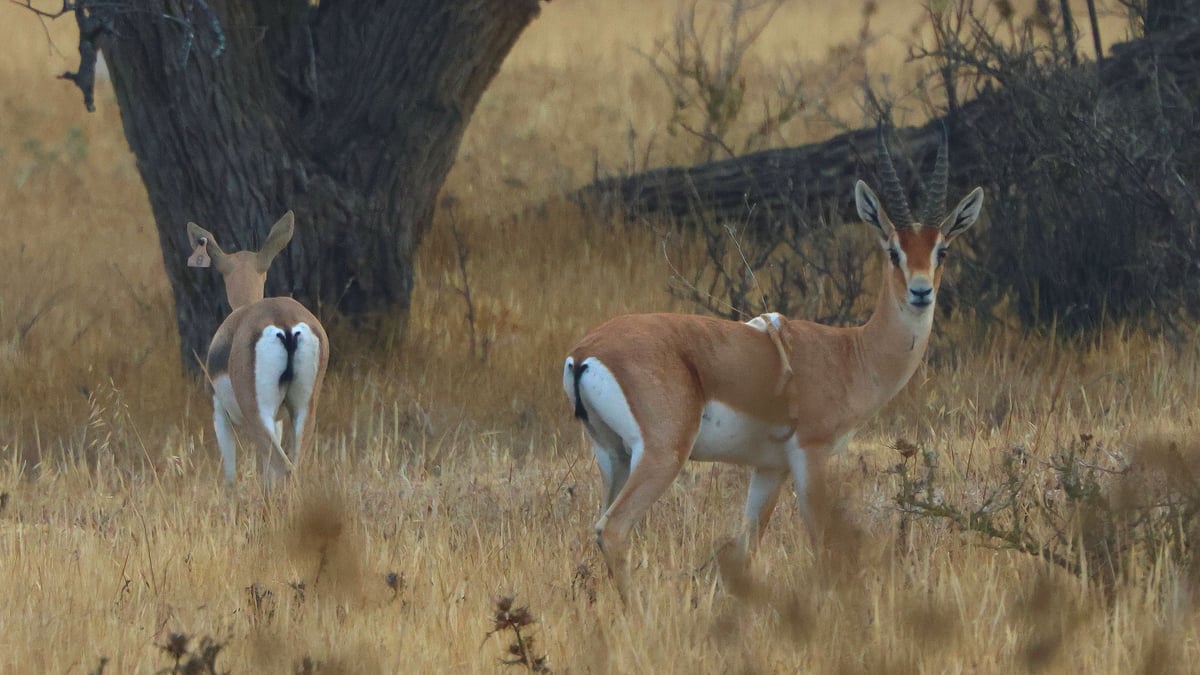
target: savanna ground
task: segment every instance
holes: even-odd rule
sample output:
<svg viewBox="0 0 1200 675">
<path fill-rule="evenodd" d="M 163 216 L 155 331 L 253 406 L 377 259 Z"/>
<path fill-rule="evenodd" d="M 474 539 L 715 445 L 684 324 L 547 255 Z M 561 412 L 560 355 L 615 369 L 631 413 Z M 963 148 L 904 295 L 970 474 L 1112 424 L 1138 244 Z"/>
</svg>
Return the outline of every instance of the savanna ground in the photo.
<svg viewBox="0 0 1200 675">
<path fill-rule="evenodd" d="M 34 17 L 15 5 L 0 4 L 0 459 L 0 672 L 55 672 L 149 672 L 172 667 L 171 634 L 187 635 L 192 656 L 217 644 L 216 666 L 236 672 L 450 672 L 503 670 L 512 634 L 494 634 L 497 596 L 512 595 L 534 615 L 532 652 L 557 672 L 1006 672 L 1035 669 L 1122 673 L 1185 671 L 1200 655 L 1193 575 L 1170 557 L 1138 557 L 1120 582 L 1102 587 L 933 519 L 903 521 L 893 502 L 901 487 L 897 438 L 938 453 L 941 499 L 969 501 L 1003 480 L 1017 448 L 1024 461 L 1045 462 L 1084 433 L 1112 455 L 1125 455 L 1147 434 L 1191 434 L 1200 395 L 1200 342 L 1171 342 L 1125 327 L 1084 345 L 954 317 L 940 320 L 926 366 L 829 468 L 853 535 L 814 552 L 791 501 L 783 500 L 747 579 L 722 580 L 713 555 L 738 526 L 747 475 L 734 467 L 690 465 L 635 535 L 632 606 L 623 610 L 591 540 L 599 496 L 597 470 L 560 391 L 561 356 L 588 328 L 619 312 L 695 309 L 673 297 L 659 229 L 593 220 L 553 197 L 601 172 L 689 161 L 695 139 L 665 131 L 671 102 L 643 55 L 671 26 L 674 3 L 560 1 L 548 4 L 505 64 L 469 128 L 433 230 L 422 248 L 408 332 L 379 339 L 336 326 L 332 371 L 322 401 L 317 449 L 275 507 L 264 507 L 246 454 L 237 499 L 222 495 L 208 400 L 201 386 L 181 378 L 171 304 L 150 212 L 109 91 L 99 92 L 97 113 L 86 114 L 74 88 L 52 78 L 74 64 L 71 28 L 64 19 L 44 34 Z M 774 145 L 818 140 L 835 131 L 828 114 L 862 125 L 855 85 L 868 70 L 902 95 L 915 75 L 903 57 L 921 16 L 914 3 L 889 3 L 872 17 L 873 41 L 860 45 L 861 6 L 812 0 L 781 9 L 746 68 L 751 85 L 767 86 L 784 62 L 820 86 L 826 106 L 813 106 L 770 136 Z M 676 265 L 700 264 L 702 248 L 684 239 Z M 453 233 L 468 241 L 465 279 Z M 463 291 L 469 288 L 475 319 L 468 322 Z"/>
</svg>

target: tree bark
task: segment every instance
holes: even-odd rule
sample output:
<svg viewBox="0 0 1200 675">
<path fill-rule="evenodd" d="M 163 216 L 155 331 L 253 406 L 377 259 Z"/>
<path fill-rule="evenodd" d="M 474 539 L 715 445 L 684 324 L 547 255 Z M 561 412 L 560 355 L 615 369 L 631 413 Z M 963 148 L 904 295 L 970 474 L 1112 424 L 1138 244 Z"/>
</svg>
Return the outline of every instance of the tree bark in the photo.
<svg viewBox="0 0 1200 675">
<path fill-rule="evenodd" d="M 90 11 L 109 27 L 98 40 L 107 61 L 127 137 L 144 181 L 158 228 L 164 265 L 174 293 L 184 367 L 194 372 L 217 325 L 229 311 L 218 276 L 187 269 L 186 221 L 195 220 L 212 230 L 225 251 L 258 247 L 274 219 L 290 208 L 296 211 L 296 236 L 271 269 L 266 295 L 292 295 L 322 316 L 333 309 L 360 320 L 384 314 L 407 318 L 413 283 L 411 260 L 431 222 L 435 201 L 477 103 L 521 32 L 539 13 L 539 0 L 325 0 L 312 7 L 307 0 L 158 0 L 136 9 L 98 2 Z"/>
</svg>

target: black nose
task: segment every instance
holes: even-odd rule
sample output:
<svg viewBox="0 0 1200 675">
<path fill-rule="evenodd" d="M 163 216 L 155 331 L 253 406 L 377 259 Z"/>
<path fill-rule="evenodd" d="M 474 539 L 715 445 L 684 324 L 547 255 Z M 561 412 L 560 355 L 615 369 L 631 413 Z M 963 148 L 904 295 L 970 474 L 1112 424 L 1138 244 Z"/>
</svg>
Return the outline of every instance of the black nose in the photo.
<svg viewBox="0 0 1200 675">
<path fill-rule="evenodd" d="M 915 299 L 921 299 L 928 298 L 932 292 L 932 288 L 928 288 L 926 289 L 910 289 L 910 291 L 913 295 Z"/>
</svg>

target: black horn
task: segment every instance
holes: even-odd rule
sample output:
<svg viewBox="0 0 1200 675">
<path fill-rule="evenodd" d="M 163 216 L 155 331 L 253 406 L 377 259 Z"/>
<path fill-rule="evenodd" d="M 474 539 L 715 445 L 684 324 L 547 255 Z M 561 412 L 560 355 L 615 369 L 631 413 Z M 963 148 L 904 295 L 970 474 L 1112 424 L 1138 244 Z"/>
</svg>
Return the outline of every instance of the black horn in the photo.
<svg viewBox="0 0 1200 675">
<path fill-rule="evenodd" d="M 927 194 L 925 195 L 922 213 L 922 224 L 929 226 L 937 226 L 946 213 L 946 202 L 949 166 L 948 161 L 948 131 L 943 123 L 941 131 L 940 140 L 935 161 L 929 180 Z"/>
<path fill-rule="evenodd" d="M 912 218 L 903 187 L 901 183 L 884 139 L 884 128 L 882 122 L 878 127 L 878 152 L 880 165 L 879 170 L 882 181 L 882 190 L 886 208 L 894 226 L 898 228 L 908 227 L 912 226 Z"/>
</svg>

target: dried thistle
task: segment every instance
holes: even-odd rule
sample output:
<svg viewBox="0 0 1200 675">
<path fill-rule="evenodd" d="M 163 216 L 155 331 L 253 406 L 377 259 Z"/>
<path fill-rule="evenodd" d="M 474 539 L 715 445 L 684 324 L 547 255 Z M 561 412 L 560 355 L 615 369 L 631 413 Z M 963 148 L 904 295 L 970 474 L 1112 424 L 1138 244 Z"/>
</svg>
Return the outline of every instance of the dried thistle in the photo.
<svg viewBox="0 0 1200 675">
<path fill-rule="evenodd" d="M 546 655 L 537 656 L 534 649 L 534 637 L 528 633 L 522 634 L 521 629 L 531 625 L 537 621 L 527 607 L 522 606 L 514 607 L 514 596 L 500 596 L 495 599 L 494 604 L 496 609 L 493 620 L 493 629 L 487 633 L 487 637 L 503 631 L 513 631 L 513 640 L 507 648 L 508 656 L 500 659 L 501 664 L 512 666 L 523 666 L 531 672 L 544 673 L 552 673 L 547 664 Z"/>
<path fill-rule="evenodd" d="M 272 620 L 275 613 L 275 602 L 274 593 L 270 590 L 263 587 L 259 583 L 254 583 L 244 589 L 247 591 L 248 597 L 252 611 L 251 615 L 253 620 L 263 620 L 268 621 Z"/>
<path fill-rule="evenodd" d="M 572 576 L 572 595 L 573 599 L 577 597 L 577 594 L 582 593 L 587 599 L 589 605 L 594 605 L 597 599 L 597 579 L 590 568 L 586 563 L 580 562 L 577 566 Z"/>
<path fill-rule="evenodd" d="M 895 440 L 891 447 L 897 451 L 905 461 L 906 460 L 914 456 L 918 450 L 918 446 L 914 443 L 902 438 L 900 438 Z"/>
<path fill-rule="evenodd" d="M 189 636 L 180 632 L 173 632 L 169 634 L 166 644 L 160 645 L 160 648 L 172 657 L 177 664 L 183 656 L 187 654 L 188 650 Z"/>
<path fill-rule="evenodd" d="M 395 595 L 402 591 L 406 586 L 406 581 L 404 575 L 391 570 L 385 576 L 385 582 L 394 595 Z"/>
<path fill-rule="evenodd" d="M 226 645 L 208 636 L 203 637 L 200 641 L 198 648 L 189 653 L 188 649 L 189 637 L 182 633 L 173 632 L 169 636 L 166 644 L 159 646 L 162 650 L 170 655 L 175 661 L 173 666 L 159 670 L 155 675 L 220 675 L 222 671 L 218 671 L 216 667 L 216 659 Z M 102 668 L 107 659 L 101 661 Z"/>
</svg>

